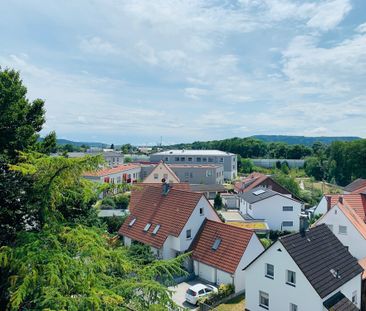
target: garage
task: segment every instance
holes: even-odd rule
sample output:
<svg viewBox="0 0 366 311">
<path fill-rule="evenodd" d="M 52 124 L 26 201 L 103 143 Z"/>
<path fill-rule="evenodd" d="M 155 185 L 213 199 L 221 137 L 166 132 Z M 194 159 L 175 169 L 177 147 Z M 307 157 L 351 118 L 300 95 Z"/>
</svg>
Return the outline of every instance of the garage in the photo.
<svg viewBox="0 0 366 311">
<path fill-rule="evenodd" d="M 194 266 L 195 270 L 195 274 L 199 276 L 200 278 L 208 281 L 209 282 L 216 283 L 216 269 L 208 265 L 204 264 L 200 262 L 195 261 Z"/>
</svg>

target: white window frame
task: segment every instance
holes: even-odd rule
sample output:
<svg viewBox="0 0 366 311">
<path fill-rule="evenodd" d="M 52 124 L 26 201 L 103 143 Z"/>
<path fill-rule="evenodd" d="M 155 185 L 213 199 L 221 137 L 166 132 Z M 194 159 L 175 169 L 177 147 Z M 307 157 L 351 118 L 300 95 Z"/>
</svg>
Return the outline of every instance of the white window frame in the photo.
<svg viewBox="0 0 366 311">
<path fill-rule="evenodd" d="M 265 266 L 265 275 L 267 278 L 274 279 L 274 265 L 272 264 L 266 263 Z M 268 268 L 269 266 L 273 266 L 272 267 L 273 274 L 271 275 L 272 274 L 268 274 Z"/>
<path fill-rule="evenodd" d="M 289 310 L 292 311 L 298 311 L 298 306 L 296 304 L 292 303 L 290 303 L 289 306 Z"/>
<path fill-rule="evenodd" d="M 265 292 L 261 291 L 259 291 L 259 306 L 268 310 L 269 308 L 269 294 Z M 264 300 L 268 300 L 266 302 L 268 303 L 264 304 L 266 303 L 262 303 L 262 297 Z"/>
<path fill-rule="evenodd" d="M 296 285 L 296 272 L 295 272 L 291 270 L 286 270 L 286 284 L 290 285 L 295 287 Z M 293 283 L 290 279 L 289 281 L 289 277 L 290 273 L 294 275 L 294 281 Z"/>
</svg>

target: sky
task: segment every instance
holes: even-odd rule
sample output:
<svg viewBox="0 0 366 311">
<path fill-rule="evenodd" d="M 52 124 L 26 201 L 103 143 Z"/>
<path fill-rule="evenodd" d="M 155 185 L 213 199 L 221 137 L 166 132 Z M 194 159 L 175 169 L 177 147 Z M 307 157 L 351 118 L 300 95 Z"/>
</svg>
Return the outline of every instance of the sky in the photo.
<svg viewBox="0 0 366 311">
<path fill-rule="evenodd" d="M 13 0 L 0 2 L 0 66 L 14 68 L 20 71 L 30 99 L 44 98 L 47 118 L 42 134 L 55 130 L 59 138 L 120 144 L 127 143 L 152 145 L 162 140 L 164 144 L 247 136 L 259 134 L 322 136 L 366 136 L 366 0 L 242 0 L 238 1 L 164 0 L 88 0 L 69 1 Z"/>
</svg>

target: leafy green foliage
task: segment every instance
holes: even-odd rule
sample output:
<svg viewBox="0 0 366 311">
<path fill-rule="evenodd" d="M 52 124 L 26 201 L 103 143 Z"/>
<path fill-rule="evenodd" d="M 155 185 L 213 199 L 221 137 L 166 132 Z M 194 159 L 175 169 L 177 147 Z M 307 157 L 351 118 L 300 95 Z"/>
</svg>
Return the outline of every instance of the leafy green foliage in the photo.
<svg viewBox="0 0 366 311">
<path fill-rule="evenodd" d="M 118 231 L 126 219 L 127 217 L 127 215 L 123 216 L 117 216 L 113 215 L 112 217 L 103 217 L 101 220 L 107 227 L 108 232 L 111 234 L 117 234 Z"/>
<path fill-rule="evenodd" d="M 156 261 L 156 258 L 152 252 L 150 246 L 141 243 L 135 242 L 130 246 L 128 250 L 128 254 L 132 260 L 136 260 L 139 263 L 143 265 L 152 263 L 152 262 Z"/>
<path fill-rule="evenodd" d="M 49 155 L 50 153 L 54 153 L 57 152 L 57 142 L 56 133 L 53 131 L 47 135 L 39 145 L 39 152 Z"/>
<path fill-rule="evenodd" d="M 116 208 L 116 204 L 114 199 L 111 197 L 106 197 L 102 200 L 100 208 L 103 209 L 114 209 Z"/>
<path fill-rule="evenodd" d="M 221 197 L 219 193 L 217 193 L 214 199 L 214 208 L 218 210 L 220 210 L 223 206 L 223 202 Z"/>
<path fill-rule="evenodd" d="M 229 296 L 235 292 L 235 286 L 232 284 L 221 284 L 218 289 L 218 293 L 213 292 L 208 295 L 203 297 L 199 299 L 199 304 L 204 304 L 212 306 L 216 306 L 221 300 Z"/>
<path fill-rule="evenodd" d="M 240 164 L 241 162 L 241 167 L 240 172 L 245 174 L 249 174 L 253 172 L 254 170 L 254 165 L 252 160 L 248 158 L 243 158 L 245 159 L 241 159 Z"/>
<path fill-rule="evenodd" d="M 2 269 L 8 269 L 9 275 L 8 281 L 9 309 L 14 310 L 24 309 L 31 310 L 41 309 L 56 310 L 123 310 L 127 307 L 137 310 L 149 310 L 152 305 L 167 309 L 175 306 L 166 287 L 156 281 L 157 276 L 166 275 L 171 276 L 177 273 L 184 273 L 179 266 L 186 257 L 183 256 L 175 260 L 154 262 L 150 264 L 141 265 L 130 257 L 126 248 L 114 245 L 108 236 L 102 234 L 100 230 L 79 225 L 75 227 L 61 225 L 48 227 L 37 233 L 26 232 L 20 235 L 17 244 L 14 248 L 2 247 L 0 254 L 0 265 Z"/>
<path fill-rule="evenodd" d="M 298 197 L 300 197 L 300 189 L 299 185 L 294 178 L 289 175 L 284 174 L 282 171 L 277 171 L 273 177 L 278 183 L 293 194 Z"/>
<path fill-rule="evenodd" d="M 119 194 L 113 197 L 116 205 L 116 208 L 121 209 L 127 209 L 130 201 L 130 197 L 128 195 L 124 194 Z"/>
<path fill-rule="evenodd" d="M 44 100 L 38 99 L 31 102 L 26 98 L 27 90 L 22 81 L 18 71 L 7 69 L 2 70 L 0 66 L 0 154 L 6 155 L 12 162 L 16 159 L 18 151 L 24 151 L 35 146 L 38 138 L 37 133 L 42 129 L 45 119 Z"/>
<path fill-rule="evenodd" d="M 271 244 L 272 243 L 270 239 L 265 238 L 261 238 L 260 240 L 264 248 L 267 249 Z"/>
</svg>

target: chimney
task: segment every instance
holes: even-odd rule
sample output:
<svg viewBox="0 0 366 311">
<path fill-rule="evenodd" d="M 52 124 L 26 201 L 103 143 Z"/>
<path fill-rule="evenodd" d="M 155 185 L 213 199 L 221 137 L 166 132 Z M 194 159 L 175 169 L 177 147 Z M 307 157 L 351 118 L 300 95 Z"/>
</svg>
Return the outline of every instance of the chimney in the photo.
<svg viewBox="0 0 366 311">
<path fill-rule="evenodd" d="M 299 230 L 302 236 L 304 236 L 306 232 L 309 228 L 309 222 L 308 215 L 302 212 L 299 217 L 300 217 L 300 226 Z"/>
<path fill-rule="evenodd" d="M 324 197 L 326 198 L 327 204 L 327 210 L 330 210 L 331 208 L 331 197 L 329 196 Z"/>
<path fill-rule="evenodd" d="M 166 196 L 166 194 L 167 196 L 170 189 L 170 187 L 169 183 L 166 182 L 164 178 L 162 180 L 163 184 L 162 185 L 162 195 Z"/>
<path fill-rule="evenodd" d="M 343 203 L 343 196 L 341 196 L 343 195 L 339 196 L 338 200 L 342 205 Z"/>
</svg>

